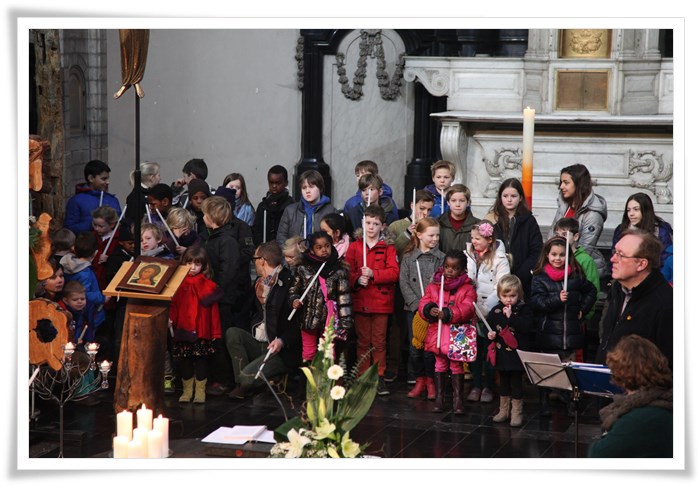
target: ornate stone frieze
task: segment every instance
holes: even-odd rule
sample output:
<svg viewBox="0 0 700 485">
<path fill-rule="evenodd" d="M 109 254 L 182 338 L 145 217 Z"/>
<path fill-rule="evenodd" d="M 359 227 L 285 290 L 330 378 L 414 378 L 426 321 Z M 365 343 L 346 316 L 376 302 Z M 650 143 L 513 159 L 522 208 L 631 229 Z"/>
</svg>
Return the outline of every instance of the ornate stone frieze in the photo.
<svg viewBox="0 0 700 485">
<path fill-rule="evenodd" d="M 672 194 L 668 184 L 673 174 L 673 164 L 663 161 L 663 154 L 659 154 L 654 150 L 646 151 L 630 151 L 629 158 L 629 178 L 631 186 L 649 190 L 656 195 L 657 203 L 664 204 L 668 204 L 672 203 Z"/>
<path fill-rule="evenodd" d="M 509 178 L 520 178 L 522 170 L 522 148 L 501 147 L 495 150 L 495 156 L 493 160 L 483 157 L 482 161 L 489 176 L 489 182 L 482 196 L 489 198 L 496 198 L 498 189 L 503 181 Z"/>
<path fill-rule="evenodd" d="M 300 36 L 297 40 L 295 59 L 297 62 L 297 86 L 299 90 L 303 90 L 304 84 L 304 36 Z"/>
<path fill-rule="evenodd" d="M 399 54 L 394 73 L 390 78 L 386 70 L 386 63 L 381 30 L 361 30 L 359 48 L 359 57 L 353 79 L 353 85 L 350 86 L 345 67 L 345 54 L 338 52 L 336 56 L 338 80 L 341 85 L 341 90 L 346 99 L 356 100 L 363 96 L 362 88 L 367 74 L 367 57 L 376 58 L 376 75 L 382 99 L 390 101 L 396 99 L 400 93 L 405 62 L 404 57 L 405 53 Z"/>
</svg>

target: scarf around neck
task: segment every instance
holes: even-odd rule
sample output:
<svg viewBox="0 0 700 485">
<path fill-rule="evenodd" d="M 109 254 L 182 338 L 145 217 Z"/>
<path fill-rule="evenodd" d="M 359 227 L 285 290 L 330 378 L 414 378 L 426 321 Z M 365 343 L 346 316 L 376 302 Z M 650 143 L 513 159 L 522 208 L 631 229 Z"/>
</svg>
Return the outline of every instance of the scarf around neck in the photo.
<svg viewBox="0 0 700 485">
<path fill-rule="evenodd" d="M 338 253 L 334 246 L 331 246 L 331 255 L 326 259 L 319 258 L 311 252 L 311 249 L 307 249 L 302 255 L 302 262 L 311 266 L 314 271 L 318 271 L 318 269 L 324 262 L 326 263 L 320 275 L 321 277 L 326 278 L 335 270 L 339 262 L 339 258 Z"/>
<path fill-rule="evenodd" d="M 469 279 L 467 273 L 463 273 L 455 278 L 445 278 L 444 289 L 447 291 L 451 291 L 461 286 L 466 283 Z M 444 270 L 441 266 L 436 272 L 433 277 L 433 283 L 439 285 L 441 284 L 441 278 L 444 273 Z"/>
<path fill-rule="evenodd" d="M 255 287 L 256 296 L 263 307 L 265 306 L 267 298 L 271 290 L 277 282 L 279 274 L 282 269 L 282 265 L 278 265 L 268 276 L 259 278 L 256 282 Z"/>
<path fill-rule="evenodd" d="M 546 262 L 544 269 L 545 272 L 554 282 L 563 281 L 564 277 L 564 269 L 556 269 Z M 568 271 L 568 275 L 570 276 L 573 270 L 573 266 L 569 264 Z"/>
<path fill-rule="evenodd" d="M 600 410 L 601 426 L 604 431 L 609 431 L 617 420 L 622 416 L 635 409 L 650 406 L 658 407 L 672 411 L 673 409 L 673 393 L 672 389 L 658 388 L 645 388 L 630 394 L 613 395 L 613 402 Z"/>
</svg>

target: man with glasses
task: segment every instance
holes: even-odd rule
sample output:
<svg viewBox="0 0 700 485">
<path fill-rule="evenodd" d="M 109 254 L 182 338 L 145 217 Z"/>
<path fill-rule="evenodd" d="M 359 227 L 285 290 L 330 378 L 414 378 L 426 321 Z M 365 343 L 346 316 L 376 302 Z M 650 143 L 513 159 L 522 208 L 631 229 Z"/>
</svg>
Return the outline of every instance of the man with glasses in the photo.
<svg viewBox="0 0 700 485">
<path fill-rule="evenodd" d="M 275 241 L 270 241 L 259 246 L 255 252 L 253 259 L 258 277 L 255 283 L 255 307 L 251 332 L 234 326 L 226 331 L 226 346 L 231 357 L 235 376 L 236 386 L 228 395 L 231 399 L 244 399 L 252 390 L 264 386 L 264 381 L 260 378 L 256 379 L 257 372 L 269 351 L 270 355 L 262 370 L 266 378 L 284 374 L 298 367 L 301 363 L 301 337 L 300 330 L 295 320 L 289 321 L 288 317 L 291 309 L 287 299 L 292 280 L 292 275 L 289 269 L 282 266 L 283 255 L 281 250 Z"/>
<path fill-rule="evenodd" d="M 673 295 L 672 288 L 664 278 L 659 269 L 662 246 L 660 242 L 653 234 L 637 229 L 631 229 L 624 232 L 615 247 L 611 257 L 613 285 L 610 291 L 608 309 L 603 321 L 603 331 L 596 362 L 604 364 L 607 352 L 611 350 L 624 335 L 637 334 L 653 342 L 667 358 L 672 368 L 673 332 Z"/>
</svg>

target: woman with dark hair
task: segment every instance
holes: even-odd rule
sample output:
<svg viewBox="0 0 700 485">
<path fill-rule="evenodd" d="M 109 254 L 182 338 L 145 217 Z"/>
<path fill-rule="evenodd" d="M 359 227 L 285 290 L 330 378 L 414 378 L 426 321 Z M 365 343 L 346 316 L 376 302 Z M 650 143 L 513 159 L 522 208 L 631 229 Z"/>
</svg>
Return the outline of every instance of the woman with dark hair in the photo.
<svg viewBox="0 0 700 485">
<path fill-rule="evenodd" d="M 661 266 L 663 266 L 669 254 L 667 250 L 673 243 L 673 230 L 670 224 L 655 214 L 653 203 L 650 197 L 645 193 L 639 192 L 631 195 L 626 202 L 621 224 L 615 229 L 612 242 L 612 250 L 615 251 L 615 246 L 619 240 L 623 231 L 630 228 L 635 227 L 655 235 L 661 241 L 663 248 L 661 259 Z"/>
<path fill-rule="evenodd" d="M 527 299 L 529 297 L 532 276 L 531 271 L 541 251 L 543 244 L 542 235 L 538 224 L 527 205 L 523 188 L 521 182 L 514 177 L 503 181 L 500 186 L 493 206 L 485 218 L 494 224 L 494 235 L 504 243 L 506 252 L 510 259 L 511 274 L 517 275 L 522 284 Z"/>
<path fill-rule="evenodd" d="M 622 338 L 606 358 L 606 362 L 612 374 L 612 382 L 624 389 L 624 394 L 613 396 L 613 402 L 600 410 L 601 424 L 603 432 L 602 438 L 591 445 L 587 455 L 592 458 L 673 458 L 673 404 L 672 375 L 667 359 L 652 342 L 636 334 L 632 334 Z"/>
</svg>

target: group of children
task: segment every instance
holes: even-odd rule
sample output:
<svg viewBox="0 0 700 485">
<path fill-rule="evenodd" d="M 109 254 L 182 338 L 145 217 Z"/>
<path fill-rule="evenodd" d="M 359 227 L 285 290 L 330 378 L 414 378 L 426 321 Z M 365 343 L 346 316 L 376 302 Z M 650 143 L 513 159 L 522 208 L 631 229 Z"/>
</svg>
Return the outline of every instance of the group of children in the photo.
<svg viewBox="0 0 700 485">
<path fill-rule="evenodd" d="M 231 326 L 250 330 L 249 300 L 255 297 L 250 275 L 251 259 L 256 247 L 264 241 L 277 241 L 295 278 L 288 296 L 301 332 L 301 360 L 311 362 L 326 324 L 334 323 L 338 344 L 336 358 L 357 364 L 360 373 L 376 362 L 379 376 L 378 395 L 387 394 L 387 331 L 391 318 L 399 322 L 408 347 L 408 397 L 435 400 L 433 412 L 444 412 L 447 383 L 451 382 L 454 414 L 464 414 L 464 376 L 468 371 L 473 382 L 466 401 L 490 403 L 494 398 L 497 370 L 500 404 L 493 421 L 522 425 L 523 369 L 515 349 L 557 353 L 564 360 L 580 359 L 585 337 L 584 321 L 591 316 L 600 285 L 596 265 L 585 250 L 576 246 L 580 230 L 576 217 L 565 217 L 555 223 L 555 236 L 543 243 L 539 227 L 526 204 L 523 188 L 516 178 L 502 182 L 492 211 L 481 221 L 471 213 L 471 191 L 463 184 L 454 184 L 455 165 L 443 160 L 432 165 L 433 184 L 415 192 L 409 216 L 399 220 L 397 206 L 374 161 L 361 161 L 355 169 L 359 189 L 339 213 L 325 194 L 322 174 L 310 169 L 299 176 L 300 201 L 289 196 L 287 171 L 279 165 L 267 171 L 268 193 L 255 211 L 249 202 L 243 177 L 232 172 L 215 191 L 205 181 L 207 173 L 205 161 L 193 158 L 183 167 L 183 177 L 170 186 L 160 183 L 151 163 L 145 167 L 142 183 L 147 211 L 121 219 L 119 201 L 107 192 L 110 168 L 101 162 L 88 162 L 85 187 L 68 201 L 66 227 L 75 233 L 74 243 L 54 236 L 54 251 L 63 253 L 55 275 L 42 285 L 43 296 L 59 295 L 53 278 L 79 281 L 83 289 L 65 284 L 61 298 L 68 311 L 81 312 L 75 296 L 83 294 L 90 315 L 83 319 L 111 345 L 116 363 L 125 303 L 112 301 L 101 293 L 123 262 L 135 257 L 130 218 L 141 217 L 141 255 L 177 259 L 191 268 L 171 305 L 172 340 L 166 362 L 175 357 L 179 361 L 183 390 L 180 402 L 205 402 L 205 394 L 221 394 L 234 385 L 231 360 L 221 338 Z M 98 332 L 107 311 L 111 325 L 109 332 Z M 548 415 L 547 396 L 541 396 L 541 414 Z M 175 373 L 166 363 L 166 386 Z M 87 213 L 91 219 L 90 232 L 84 222 Z M 87 332 L 78 344 L 92 338 Z M 137 201 L 133 192 L 128 200 Z"/>
</svg>

